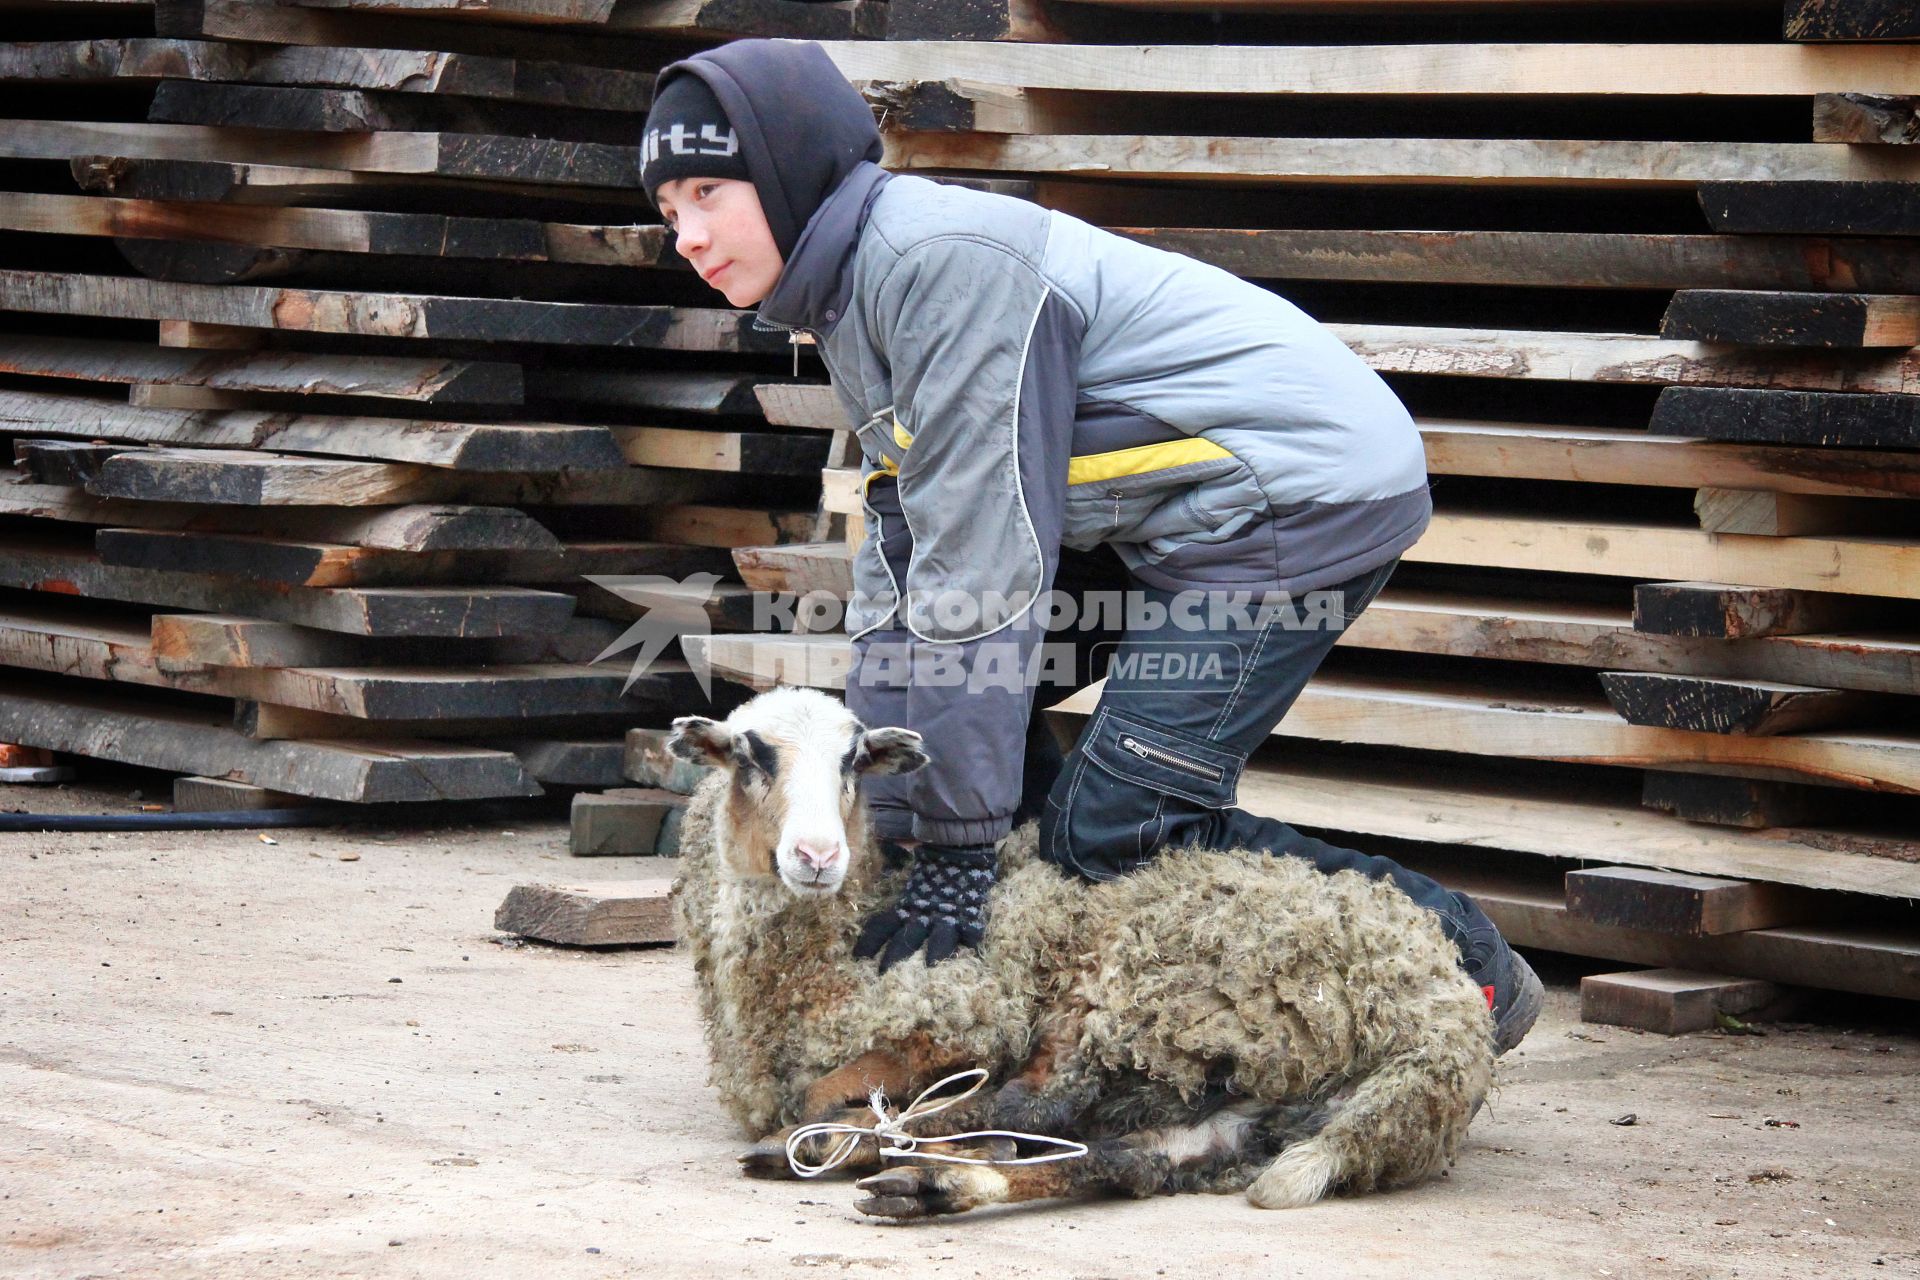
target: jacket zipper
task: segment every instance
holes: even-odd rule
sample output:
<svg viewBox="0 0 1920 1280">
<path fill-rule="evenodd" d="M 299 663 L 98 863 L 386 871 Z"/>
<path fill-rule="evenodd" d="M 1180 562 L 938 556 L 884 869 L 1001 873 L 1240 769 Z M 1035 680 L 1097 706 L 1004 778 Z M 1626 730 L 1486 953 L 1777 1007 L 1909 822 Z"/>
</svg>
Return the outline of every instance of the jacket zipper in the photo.
<svg viewBox="0 0 1920 1280">
<path fill-rule="evenodd" d="M 1224 776 L 1221 769 L 1199 763 L 1148 745 L 1129 735 L 1119 738 L 1119 746 L 1141 758 L 1155 761 L 1218 783 Z"/>
</svg>

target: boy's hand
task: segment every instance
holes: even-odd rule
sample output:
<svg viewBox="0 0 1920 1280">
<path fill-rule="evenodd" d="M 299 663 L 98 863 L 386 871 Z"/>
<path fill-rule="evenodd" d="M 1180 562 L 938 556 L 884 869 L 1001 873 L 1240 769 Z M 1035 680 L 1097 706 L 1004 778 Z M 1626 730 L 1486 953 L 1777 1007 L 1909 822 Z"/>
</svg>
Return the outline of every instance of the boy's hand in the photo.
<svg viewBox="0 0 1920 1280">
<path fill-rule="evenodd" d="M 950 957 L 962 946 L 977 949 L 983 937 L 987 897 L 996 880 L 994 848 L 990 845 L 964 846 L 921 844 L 898 903 L 868 919 L 853 952 L 857 959 L 879 955 L 881 972 L 925 947 L 925 964 L 932 965 Z"/>
</svg>

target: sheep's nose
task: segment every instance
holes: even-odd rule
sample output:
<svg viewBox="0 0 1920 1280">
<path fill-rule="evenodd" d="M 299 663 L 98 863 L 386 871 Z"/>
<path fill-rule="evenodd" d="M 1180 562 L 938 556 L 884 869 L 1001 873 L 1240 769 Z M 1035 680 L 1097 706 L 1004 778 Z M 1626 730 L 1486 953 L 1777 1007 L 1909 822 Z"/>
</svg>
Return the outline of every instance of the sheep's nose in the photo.
<svg viewBox="0 0 1920 1280">
<path fill-rule="evenodd" d="M 794 848 L 796 852 L 808 866 L 818 870 L 827 868 L 839 857 L 839 842 L 831 840 L 802 839 L 796 841 Z"/>
</svg>

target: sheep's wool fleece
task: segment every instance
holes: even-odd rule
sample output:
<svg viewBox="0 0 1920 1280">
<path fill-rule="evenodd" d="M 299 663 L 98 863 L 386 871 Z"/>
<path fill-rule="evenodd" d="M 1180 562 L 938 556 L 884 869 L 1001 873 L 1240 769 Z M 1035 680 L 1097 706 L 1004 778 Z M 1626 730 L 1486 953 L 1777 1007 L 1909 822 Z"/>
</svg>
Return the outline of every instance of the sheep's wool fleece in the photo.
<svg viewBox="0 0 1920 1280">
<path fill-rule="evenodd" d="M 1492 1059 L 1491 1015 L 1434 918 L 1390 885 L 1347 872 L 1326 877 L 1299 860 L 1248 851 L 1171 850 L 1137 873 L 1097 885 L 1070 878 L 1036 856 L 1034 827 L 1017 830 L 1004 845 L 983 948 L 931 967 L 909 961 L 882 974 L 850 954 L 861 923 L 896 893 L 900 877 L 876 875 L 878 851 L 858 847 L 846 889 L 827 898 L 798 898 L 773 876 L 740 879 L 726 870 L 713 847 L 714 816 L 729 783 L 718 777 L 703 783 L 688 810 L 675 906 L 694 960 L 715 1085 L 733 1116 L 756 1138 L 794 1121 L 809 1083 L 867 1051 L 923 1034 L 963 1065 L 981 1066 L 1001 1080 L 1024 1063 L 1045 1024 L 1066 1013 L 1079 1030 L 1074 1069 L 1156 1081 L 1189 1101 L 1217 1087 L 1275 1102 L 1324 1097 L 1378 1071 L 1411 1068 L 1443 1076 L 1454 1094 L 1442 1113 L 1394 1122 L 1446 1132 L 1450 1152 L 1490 1080 Z M 1381 1132 L 1383 1160 L 1397 1144 Z"/>
</svg>

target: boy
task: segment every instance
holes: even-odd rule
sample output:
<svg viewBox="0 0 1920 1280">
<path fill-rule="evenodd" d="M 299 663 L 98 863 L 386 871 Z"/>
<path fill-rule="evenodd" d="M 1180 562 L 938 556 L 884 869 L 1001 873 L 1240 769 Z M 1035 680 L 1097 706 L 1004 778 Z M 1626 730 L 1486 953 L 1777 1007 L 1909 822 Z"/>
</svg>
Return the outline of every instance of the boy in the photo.
<svg viewBox="0 0 1920 1280">
<path fill-rule="evenodd" d="M 1130 575 L 1124 632 L 1099 706 L 1047 792 L 1041 828 L 1042 855 L 1093 881 L 1116 877 L 1175 845 L 1247 846 L 1309 859 L 1320 869 L 1387 877 L 1437 916 L 1491 1005 L 1501 1052 L 1518 1042 L 1539 1014 L 1540 983 L 1472 901 L 1382 859 L 1338 848 L 1233 807 L 1239 774 L 1348 624 L 1372 599 L 1431 518 L 1421 440 L 1404 406 L 1363 362 L 1296 307 L 1213 266 L 1134 243 L 1029 203 L 886 173 L 872 113 L 817 45 L 749 39 L 699 54 L 662 70 L 642 143 L 642 181 L 701 278 L 767 325 L 812 333 L 864 447 L 868 536 L 855 557 L 847 702 L 864 721 L 917 729 L 933 747 L 930 768 L 869 785 L 876 834 L 917 848 L 899 905 L 869 921 L 856 951 L 889 966 L 925 948 L 929 965 L 981 940 L 996 843 L 1014 823 L 1034 689 L 1029 678 L 1062 548 L 1112 547 Z M 1249 611 L 1247 599 L 1302 598 L 1310 607 Z"/>
</svg>

